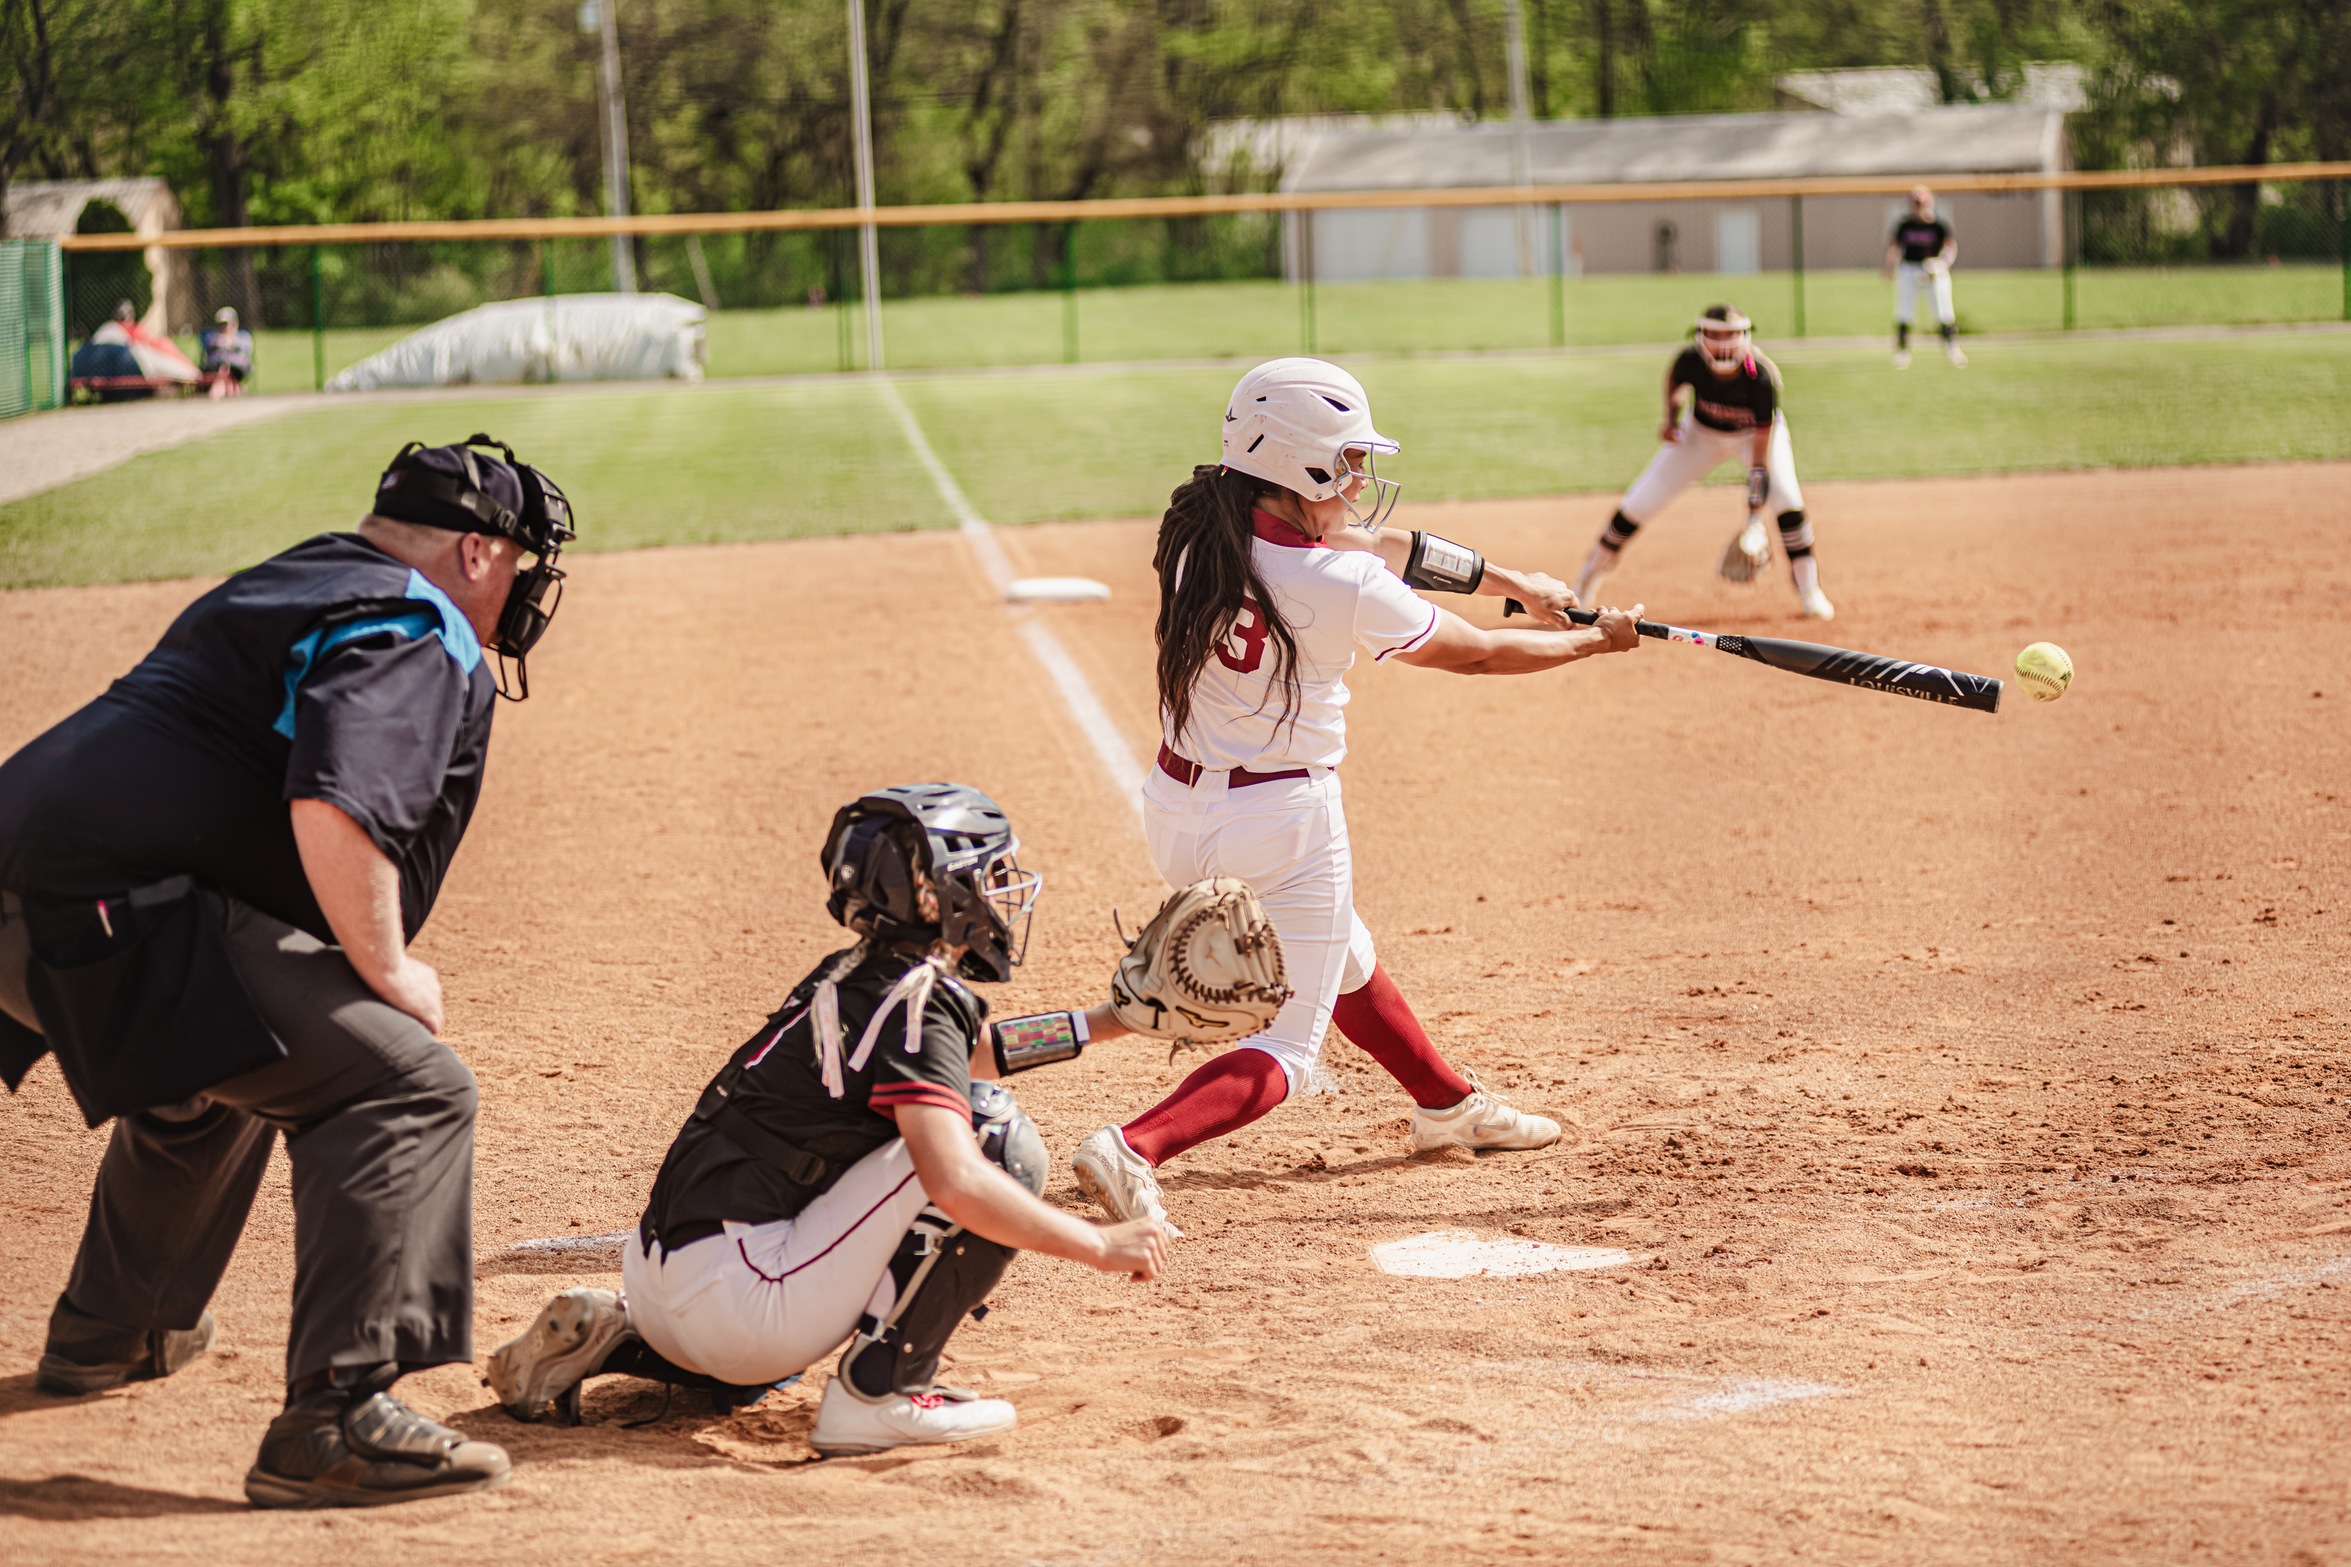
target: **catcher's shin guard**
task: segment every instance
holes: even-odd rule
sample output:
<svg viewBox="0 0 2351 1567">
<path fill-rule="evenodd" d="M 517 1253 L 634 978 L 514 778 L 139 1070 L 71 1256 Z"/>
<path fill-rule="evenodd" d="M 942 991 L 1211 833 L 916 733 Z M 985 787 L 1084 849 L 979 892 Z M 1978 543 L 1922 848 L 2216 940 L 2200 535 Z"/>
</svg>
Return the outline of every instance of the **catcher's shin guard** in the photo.
<svg viewBox="0 0 2351 1567">
<path fill-rule="evenodd" d="M 894 1393 L 922 1393 L 931 1388 L 944 1347 L 966 1314 L 981 1306 L 1003 1276 L 1015 1249 L 980 1237 L 950 1223 L 937 1210 L 926 1208 L 909 1230 L 889 1267 L 896 1297 L 885 1319 L 864 1314 L 840 1365 L 852 1389 L 868 1399 L 883 1399 Z"/>
</svg>

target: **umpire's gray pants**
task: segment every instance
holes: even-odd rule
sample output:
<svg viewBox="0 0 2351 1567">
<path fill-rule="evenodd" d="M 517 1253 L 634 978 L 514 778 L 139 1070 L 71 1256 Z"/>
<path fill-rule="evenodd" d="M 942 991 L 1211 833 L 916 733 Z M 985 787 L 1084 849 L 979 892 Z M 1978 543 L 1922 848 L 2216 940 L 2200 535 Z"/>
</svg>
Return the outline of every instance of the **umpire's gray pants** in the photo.
<svg viewBox="0 0 2351 1567">
<path fill-rule="evenodd" d="M 332 1368 L 398 1362 L 409 1369 L 472 1360 L 472 1149 L 477 1090 L 471 1071 L 418 1021 L 374 996 L 339 950 L 230 898 L 225 923 L 239 969 L 260 1013 L 289 1051 L 281 1062 L 219 1084 L 191 1102 L 117 1118 L 98 1173 L 84 1237 L 51 1327 L 51 1346 L 78 1360 L 110 1359 L 110 1337 L 127 1356 L 148 1330 L 192 1328 L 217 1287 L 245 1223 L 278 1131 L 287 1137 L 295 1221 L 295 1279 L 286 1369 L 289 1380 Z M 0 1009 L 37 1029 L 25 982 L 30 953 L 24 920 L 0 914 Z"/>
</svg>

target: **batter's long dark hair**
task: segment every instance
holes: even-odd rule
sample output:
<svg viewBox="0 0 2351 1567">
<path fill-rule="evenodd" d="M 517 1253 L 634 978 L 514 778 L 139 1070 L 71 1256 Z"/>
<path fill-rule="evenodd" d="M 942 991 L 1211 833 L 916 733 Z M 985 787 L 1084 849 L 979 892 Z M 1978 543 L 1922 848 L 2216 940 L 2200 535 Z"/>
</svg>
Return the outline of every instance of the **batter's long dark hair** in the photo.
<svg viewBox="0 0 2351 1567">
<path fill-rule="evenodd" d="M 1215 464 L 1202 464 L 1173 492 L 1161 523 L 1153 561 L 1160 583 L 1156 674 L 1160 701 L 1170 717 L 1170 733 L 1180 741 L 1190 723 L 1193 683 L 1219 643 L 1229 635 L 1247 600 L 1257 604 L 1274 660 L 1270 679 L 1283 695 L 1282 722 L 1292 722 L 1303 700 L 1295 636 L 1273 607 L 1273 597 L 1254 563 L 1252 511 L 1263 483 Z"/>
</svg>

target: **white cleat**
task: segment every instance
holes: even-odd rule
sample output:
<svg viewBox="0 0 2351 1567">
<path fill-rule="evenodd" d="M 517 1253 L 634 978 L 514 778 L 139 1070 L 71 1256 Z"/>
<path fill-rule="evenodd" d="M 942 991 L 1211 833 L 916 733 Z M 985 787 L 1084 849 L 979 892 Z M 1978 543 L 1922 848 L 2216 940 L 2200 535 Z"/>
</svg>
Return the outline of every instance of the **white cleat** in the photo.
<svg viewBox="0 0 2351 1567">
<path fill-rule="evenodd" d="M 1899 370 L 1908 368 L 1911 363 L 1911 353 L 1906 349 L 1897 349 L 1892 356 L 1893 367 Z"/>
<path fill-rule="evenodd" d="M 1457 1146 L 1474 1150 L 1532 1150 L 1555 1144 L 1562 1133 L 1557 1121 L 1518 1110 L 1484 1089 L 1474 1073 L 1464 1072 L 1474 1091 L 1463 1102 L 1442 1111 L 1416 1107 L 1411 1122 L 1411 1142 L 1416 1153 Z"/>
<path fill-rule="evenodd" d="M 1017 1426 L 1017 1412 L 1010 1402 L 947 1391 L 894 1395 L 872 1401 L 855 1392 L 844 1375 L 836 1373 L 825 1390 L 810 1437 L 811 1446 L 823 1457 L 871 1454 L 906 1446 L 950 1443 L 1007 1433 Z"/>
<path fill-rule="evenodd" d="M 1968 362 L 1967 357 L 1955 341 L 1947 341 L 1944 346 L 1945 357 L 1950 365 L 1956 368 L 1965 368 Z"/>
<path fill-rule="evenodd" d="M 1800 594 L 1802 613 L 1807 618 L 1828 621 L 1835 619 L 1835 607 L 1822 591 L 1815 587 L 1804 591 Z"/>
<path fill-rule="evenodd" d="M 1153 1167 L 1130 1149 L 1117 1125 L 1107 1125 L 1084 1139 L 1071 1161 L 1081 1193 L 1121 1223 L 1148 1216 L 1165 1226 L 1172 1239 L 1183 1233 L 1169 1221 Z"/>
<path fill-rule="evenodd" d="M 500 1346 L 490 1357 L 487 1380 L 499 1403 L 516 1419 L 528 1422 L 541 1418 L 599 1366 L 614 1346 L 632 1333 L 625 1302 L 612 1290 L 581 1287 L 563 1291 L 550 1301 L 524 1333 Z"/>
</svg>

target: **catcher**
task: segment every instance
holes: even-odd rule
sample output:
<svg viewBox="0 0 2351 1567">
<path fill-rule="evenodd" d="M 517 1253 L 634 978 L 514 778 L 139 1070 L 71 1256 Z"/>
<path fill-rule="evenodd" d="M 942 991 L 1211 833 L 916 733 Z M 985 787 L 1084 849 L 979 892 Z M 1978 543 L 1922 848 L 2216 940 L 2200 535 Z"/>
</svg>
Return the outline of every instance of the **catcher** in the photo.
<svg viewBox="0 0 2351 1567">
<path fill-rule="evenodd" d="M 977 1316 L 1016 1251 L 1039 1251 L 1147 1282 L 1160 1270 L 1167 1235 L 1153 1219 L 1096 1227 L 1041 1202 L 1049 1159 L 1036 1129 L 995 1077 L 1079 1055 L 1088 1041 L 1131 1031 L 1111 1006 L 1014 1020 L 992 1031 L 968 981 L 1003 982 L 1021 960 L 1040 877 L 1018 867 L 1016 840 L 1002 811 L 977 789 L 933 782 L 878 790 L 840 809 L 823 848 L 830 914 L 860 939 L 816 965 L 710 1083 L 664 1159 L 622 1265 L 625 1293 L 575 1287 L 554 1297 L 525 1332 L 493 1353 L 487 1380 L 511 1415 L 531 1421 L 558 1405 L 576 1421 L 583 1380 L 617 1372 L 708 1391 L 721 1411 L 750 1404 L 848 1339 L 815 1420 L 811 1444 L 826 1457 L 1001 1434 L 1017 1423 L 1013 1405 L 934 1382 L 944 1345 L 967 1313 Z M 1230 985 L 1212 995 L 1120 982 L 1121 1007 L 1164 1038 L 1206 1009 L 1252 1000 Z M 1154 959 L 1140 938 L 1126 968 L 1194 972 L 1201 964 Z"/>
</svg>

